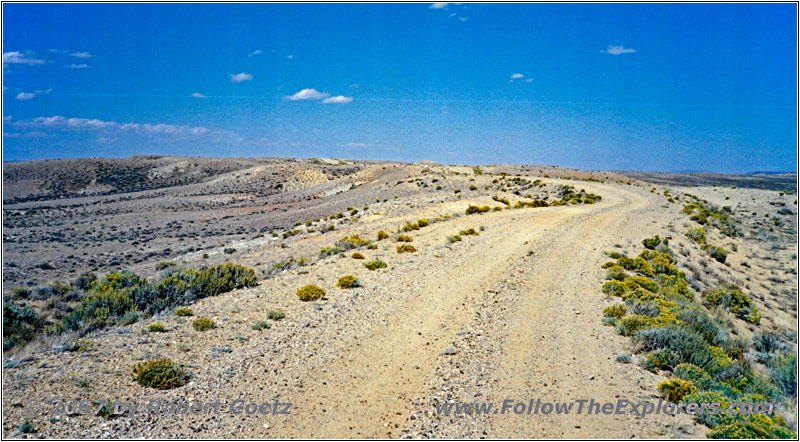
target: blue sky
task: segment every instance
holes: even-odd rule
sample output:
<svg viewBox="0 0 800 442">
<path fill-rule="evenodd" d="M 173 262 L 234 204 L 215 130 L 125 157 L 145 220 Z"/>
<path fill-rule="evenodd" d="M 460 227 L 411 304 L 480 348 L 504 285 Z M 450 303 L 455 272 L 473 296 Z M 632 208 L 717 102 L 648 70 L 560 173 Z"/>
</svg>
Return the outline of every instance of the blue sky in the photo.
<svg viewBox="0 0 800 442">
<path fill-rule="evenodd" d="M 263 4 L 148 4 L 106 5 L 76 4 L 3 4 L 3 160 L 148 154 L 211 156 L 263 156 L 330 157 L 481 164 L 500 163 L 552 164 L 585 169 L 740 172 L 797 169 L 797 12 L 795 4 L 640 4 L 420 4 Z"/>
</svg>

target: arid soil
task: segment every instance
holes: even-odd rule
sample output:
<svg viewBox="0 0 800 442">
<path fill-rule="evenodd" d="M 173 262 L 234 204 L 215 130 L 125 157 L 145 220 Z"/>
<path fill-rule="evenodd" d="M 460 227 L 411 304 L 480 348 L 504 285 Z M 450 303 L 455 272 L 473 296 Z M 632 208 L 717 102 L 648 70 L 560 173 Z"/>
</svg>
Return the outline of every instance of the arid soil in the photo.
<svg viewBox="0 0 800 442">
<path fill-rule="evenodd" d="M 193 437 L 282 438 L 466 438 L 660 438 L 704 437 L 707 429 L 685 416 L 585 415 L 440 415 L 435 405 L 449 402 L 566 401 L 577 399 L 659 401 L 655 386 L 666 378 L 615 357 L 632 352 L 629 339 L 603 324 L 601 311 L 615 301 L 601 292 L 608 250 L 637 255 L 643 238 L 658 234 L 671 239 L 671 247 L 682 256 L 680 265 L 701 288 L 729 280 L 749 291 L 763 315 L 762 326 L 797 344 L 797 196 L 777 191 L 723 187 L 662 187 L 616 174 L 533 166 L 472 167 L 328 160 L 243 160 L 206 175 L 175 171 L 174 164 L 198 163 L 184 170 L 203 170 L 203 159 L 138 159 L 156 162 L 176 180 L 99 191 L 83 197 L 79 187 L 62 191 L 56 199 L 24 197 L 56 194 L 40 176 L 14 181 L 4 175 L 3 290 L 74 278 L 83 272 L 126 268 L 148 277 L 156 276 L 155 263 L 164 259 L 193 268 L 230 261 L 257 269 L 260 284 L 192 303 L 193 317 L 181 318 L 168 311 L 128 326 L 116 326 L 85 335 L 93 345 L 88 351 L 60 352 L 60 345 L 74 335 L 47 337 L 3 353 L 3 434 L 8 437 L 91 438 Z M 746 235 L 736 239 L 709 234 L 715 243 L 737 248 L 723 265 L 710 258 L 684 235 L 693 222 L 662 194 L 666 188 L 674 195 L 690 193 L 720 206 L 731 206 Z M 108 418 L 31 409 L 30 402 L 118 399 L 126 401 L 177 400 L 224 403 L 220 414 L 183 415 L 147 413 Z M 161 391 L 141 386 L 130 377 L 134 363 L 157 356 L 183 362 L 193 377 L 183 388 Z M 598 203 L 514 209 L 499 201 L 557 200 L 561 185 L 603 196 Z M 293 403 L 290 415 L 231 415 L 226 406 L 235 401 Z M 352 251 L 325 257 L 319 251 L 355 233 L 378 246 L 358 249 L 367 260 L 352 259 Z M 410 233 L 416 253 L 396 253 L 398 228 L 422 217 L 433 222 Z M 294 291 L 309 283 L 328 291 L 324 300 L 301 303 Z M 259 331 L 251 326 L 272 310 L 285 310 L 286 317 Z M 202 333 L 193 329 L 190 321 L 202 315 L 216 320 L 217 328 Z M 347 274 L 358 276 L 360 288 L 338 289 L 336 279 Z M 166 333 L 143 333 L 142 328 L 157 321 L 167 326 Z M 464 214 L 469 205 L 504 208 L 480 214 Z M 372 259 L 384 260 L 388 267 L 371 271 L 361 264 Z M 29 419 L 37 430 L 29 434 L 18 431 L 22 420 Z M 447 238 L 472 227 L 476 233 L 451 242 Z M 743 335 L 753 334 L 754 326 L 735 320 Z M 378 230 L 389 232 L 390 238 L 377 242 Z M 344 217 L 315 221 L 342 211 Z"/>
</svg>

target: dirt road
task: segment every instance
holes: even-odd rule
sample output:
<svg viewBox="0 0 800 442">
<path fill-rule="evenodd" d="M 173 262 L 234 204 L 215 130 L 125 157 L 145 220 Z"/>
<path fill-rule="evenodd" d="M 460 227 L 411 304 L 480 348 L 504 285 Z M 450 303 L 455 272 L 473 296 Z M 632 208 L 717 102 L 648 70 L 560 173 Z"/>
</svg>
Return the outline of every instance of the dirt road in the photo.
<svg viewBox="0 0 800 442">
<path fill-rule="evenodd" d="M 624 340 L 600 322 L 601 309 L 610 303 L 599 291 L 605 250 L 624 240 L 638 242 L 654 219 L 646 216 L 649 202 L 642 191 L 598 184 L 584 187 L 604 196 L 600 204 L 500 212 L 462 218 L 427 228 L 416 234 L 414 244 L 422 249 L 463 228 L 485 225 L 485 231 L 449 249 L 426 253 L 426 257 L 398 264 L 383 291 L 396 293 L 378 316 L 380 327 L 370 323 L 357 324 L 355 344 L 338 347 L 336 342 L 325 343 L 336 354 L 322 365 L 307 364 L 300 391 L 283 393 L 295 403 L 292 417 L 283 419 L 266 434 L 292 437 L 400 437 L 437 416 L 432 415 L 433 403 L 425 403 L 426 394 L 438 381 L 436 367 L 460 358 L 460 365 L 483 371 L 493 368 L 492 381 L 479 387 L 484 391 L 461 391 L 452 386 L 450 398 L 482 396 L 486 400 L 538 398 L 555 401 L 581 398 L 611 401 L 622 396 L 633 401 L 643 395 L 636 386 L 647 375 L 632 366 L 615 362 L 613 356 L 623 351 Z M 632 416 L 523 418 L 495 415 L 477 419 L 488 437 L 629 437 L 642 427 Z M 447 352 L 487 305 L 486 296 L 507 297 L 511 305 L 489 302 L 489 310 L 503 311 L 503 320 L 482 330 L 494 347 L 502 343 L 490 356 L 470 358 L 458 352 L 448 357 Z M 436 431 L 428 430 L 431 436 L 480 436 L 471 430 L 458 434 L 451 432 L 460 425 L 438 425 Z M 451 379 L 450 384 L 469 388 L 471 382 L 466 373 L 462 379 Z M 253 425 L 253 436 L 265 436 L 264 425 Z M 434 266 L 425 266 L 426 259 L 441 260 Z"/>
</svg>

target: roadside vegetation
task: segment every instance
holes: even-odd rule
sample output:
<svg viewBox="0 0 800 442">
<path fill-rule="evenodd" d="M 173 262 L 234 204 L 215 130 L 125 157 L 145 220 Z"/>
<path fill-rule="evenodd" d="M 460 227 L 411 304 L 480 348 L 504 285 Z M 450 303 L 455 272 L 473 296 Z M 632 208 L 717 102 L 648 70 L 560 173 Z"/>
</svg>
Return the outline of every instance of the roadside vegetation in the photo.
<svg viewBox="0 0 800 442">
<path fill-rule="evenodd" d="M 751 343 L 739 338 L 734 318 L 757 325 L 762 317 L 752 300 L 739 287 L 731 286 L 705 290 L 696 294 L 689 284 L 685 273 L 679 270 L 667 239 L 656 236 L 642 241 L 645 249 L 634 259 L 615 252 L 607 254 L 616 260 L 602 265 L 608 271 L 608 280 L 603 285 L 603 292 L 622 301 L 603 309 L 604 322 L 617 328 L 619 333 L 630 337 L 635 354 L 639 354 L 639 363 L 647 370 L 666 373 L 673 378 L 658 385 L 658 389 L 667 400 L 674 402 L 720 403 L 724 409 L 731 403 L 791 403 L 796 397 L 796 354 L 789 345 L 771 333 L 759 333 Z M 788 427 L 783 417 L 775 415 L 739 414 L 695 415 L 696 419 L 712 428 L 707 437 L 718 438 L 796 438 L 797 434 Z"/>
</svg>

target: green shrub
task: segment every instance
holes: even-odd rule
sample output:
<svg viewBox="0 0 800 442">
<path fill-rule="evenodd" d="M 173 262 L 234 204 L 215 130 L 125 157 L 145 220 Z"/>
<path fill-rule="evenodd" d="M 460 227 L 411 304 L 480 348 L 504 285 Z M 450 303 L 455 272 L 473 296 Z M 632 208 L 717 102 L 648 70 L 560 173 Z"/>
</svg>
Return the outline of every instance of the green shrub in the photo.
<svg viewBox="0 0 800 442">
<path fill-rule="evenodd" d="M 175 311 L 175 315 L 183 317 L 187 316 L 191 316 L 193 313 L 191 308 L 187 307 L 183 306 L 185 307 L 178 307 Z"/>
<path fill-rule="evenodd" d="M 365 247 L 370 245 L 370 241 L 363 239 L 358 235 L 354 235 L 342 238 L 334 245 L 346 251 L 357 248 Z"/>
<path fill-rule="evenodd" d="M 22 433 L 27 434 L 31 434 L 36 432 L 37 430 L 36 426 L 34 424 L 30 419 L 26 417 L 22 420 L 18 426 L 18 430 Z"/>
<path fill-rule="evenodd" d="M 448 242 L 451 243 L 457 242 L 462 240 L 461 236 L 457 235 L 451 235 L 453 236 L 448 236 L 447 239 Z"/>
<path fill-rule="evenodd" d="M 364 255 L 358 252 L 354 252 L 352 255 L 352 258 L 355 259 L 365 259 Z"/>
<path fill-rule="evenodd" d="M 707 245 L 703 248 L 712 258 L 721 263 L 725 263 L 727 257 L 728 251 L 722 247 L 714 245 Z"/>
<path fill-rule="evenodd" d="M 215 328 L 216 326 L 215 322 L 211 318 L 202 317 L 193 321 L 192 326 L 197 331 L 206 331 Z"/>
<path fill-rule="evenodd" d="M 615 265 L 608 268 L 607 273 L 607 279 L 611 279 L 621 281 L 627 278 L 629 275 L 625 273 L 624 269 L 621 266 Z"/>
<path fill-rule="evenodd" d="M 698 388 L 704 390 L 710 389 L 714 385 L 714 381 L 708 373 L 699 367 L 692 364 L 684 363 L 680 363 L 674 369 L 674 374 L 677 378 L 689 381 Z"/>
<path fill-rule="evenodd" d="M 708 432 L 706 436 L 711 439 L 797 439 L 797 433 L 784 426 L 778 425 L 771 425 L 753 420 L 749 421 L 739 421 L 719 426 Z"/>
<path fill-rule="evenodd" d="M 379 241 L 389 238 L 389 237 L 388 233 L 382 230 L 377 232 L 377 240 Z"/>
<path fill-rule="evenodd" d="M 233 290 L 257 285 L 257 278 L 254 270 L 237 264 L 229 263 L 224 263 L 202 271 L 200 273 L 192 283 L 192 291 L 196 293 L 197 298 L 203 298 L 211 296 L 215 296 Z"/>
<path fill-rule="evenodd" d="M 670 370 L 679 363 L 679 358 L 676 353 L 669 349 L 660 349 L 649 352 L 646 356 L 642 364 L 643 368 L 655 373 L 656 373 L 660 370 Z"/>
<path fill-rule="evenodd" d="M 687 231 L 686 235 L 693 241 L 698 244 L 706 244 L 706 231 L 700 227 L 692 228 Z"/>
<path fill-rule="evenodd" d="M 133 368 L 133 378 L 141 385 L 161 390 L 165 390 L 179 387 L 188 383 L 190 376 L 179 364 L 169 359 L 164 358 L 162 359 L 153 359 L 138 363 Z"/>
<path fill-rule="evenodd" d="M 664 381 L 658 384 L 657 389 L 668 402 L 677 403 L 686 396 L 697 392 L 697 389 L 691 381 L 679 379 L 669 379 L 671 380 Z"/>
<path fill-rule="evenodd" d="M 148 326 L 148 331 L 151 332 L 166 332 L 166 327 L 161 323 L 153 323 Z"/>
<path fill-rule="evenodd" d="M 488 206 L 482 206 L 470 205 L 466 210 L 466 214 L 469 215 L 477 213 L 484 213 L 489 211 L 492 209 Z"/>
<path fill-rule="evenodd" d="M 33 340 L 37 331 L 41 328 L 44 323 L 33 309 L 27 305 L 15 303 L 9 296 L 3 296 L 3 349 L 4 351 Z"/>
<path fill-rule="evenodd" d="M 67 352 L 74 352 L 81 351 L 79 352 L 89 351 L 93 347 L 93 343 L 91 341 L 83 339 L 73 339 L 66 342 L 61 346 L 61 350 Z"/>
<path fill-rule="evenodd" d="M 511 205 L 508 199 L 499 197 L 500 196 L 495 195 L 491 198 L 495 201 L 500 202 L 506 205 L 506 206 L 510 206 Z"/>
<path fill-rule="evenodd" d="M 406 223 L 400 230 L 404 232 L 408 232 L 417 230 L 421 229 L 419 225 L 415 223 Z"/>
<path fill-rule="evenodd" d="M 547 207 L 550 205 L 546 201 L 537 199 L 532 201 L 519 201 L 512 206 L 516 209 L 525 208 L 532 208 Z"/>
<path fill-rule="evenodd" d="M 417 249 L 413 246 L 409 244 L 404 244 L 396 247 L 397 251 L 397 253 L 413 253 L 417 251 Z"/>
<path fill-rule="evenodd" d="M 350 288 L 359 287 L 359 282 L 357 277 L 352 275 L 346 275 L 339 278 L 337 282 L 337 286 L 341 289 L 346 289 Z"/>
<path fill-rule="evenodd" d="M 124 314 L 117 319 L 116 323 L 120 325 L 130 325 L 136 323 L 139 319 L 139 314 L 133 311 L 131 311 Z"/>
<path fill-rule="evenodd" d="M 317 286 L 313 285 L 305 285 L 297 290 L 296 293 L 301 301 L 311 301 L 318 300 L 324 298 L 326 294 L 325 290 Z"/>
<path fill-rule="evenodd" d="M 254 330 L 260 331 L 266 329 L 271 329 L 271 325 L 268 321 L 260 320 L 254 323 L 251 327 Z"/>
<path fill-rule="evenodd" d="M 364 266 L 370 270 L 375 270 L 381 268 L 386 268 L 387 264 L 384 262 L 380 260 L 377 259 L 375 260 L 364 263 Z"/>
<path fill-rule="evenodd" d="M 459 233 L 459 235 L 463 236 L 468 235 L 475 236 L 479 236 L 479 233 L 473 228 L 468 228 L 470 229 L 462 230 Z"/>
<path fill-rule="evenodd" d="M 617 304 L 610 306 L 606 307 L 603 311 L 603 315 L 607 317 L 616 318 L 621 318 L 627 314 L 627 310 L 624 304 Z"/>
<path fill-rule="evenodd" d="M 159 261 L 155 266 L 155 271 L 159 271 L 173 267 L 174 267 L 178 265 L 173 261 Z"/>
<path fill-rule="evenodd" d="M 653 250 L 656 249 L 657 246 L 662 243 L 662 239 L 657 235 L 651 238 L 645 238 L 642 242 L 645 248 Z M 669 242 L 665 239 L 663 239 L 663 243 L 666 244 Z"/>
<path fill-rule="evenodd" d="M 396 242 L 413 242 L 413 238 L 408 235 L 404 235 L 402 234 L 396 236 L 395 239 Z"/>
<path fill-rule="evenodd" d="M 429 225 L 429 223 L 428 219 L 424 218 L 422 218 L 418 220 L 416 224 L 421 228 Z"/>
<path fill-rule="evenodd" d="M 619 281 L 615 280 L 611 280 L 604 283 L 602 287 L 603 293 L 612 296 L 622 296 L 624 289 Z"/>
<path fill-rule="evenodd" d="M 272 310 L 267 313 L 267 317 L 268 319 L 277 321 L 285 318 L 285 311 L 281 310 Z"/>
<path fill-rule="evenodd" d="M 797 354 L 793 352 L 786 352 L 781 354 L 769 364 L 771 378 L 774 383 L 786 397 L 796 397 L 797 391 Z"/>
<path fill-rule="evenodd" d="M 719 306 L 723 307 L 739 318 L 751 323 L 758 323 L 761 316 L 756 307 L 750 298 L 737 289 L 716 289 L 708 292 L 703 295 L 703 304 L 707 307 L 711 308 Z"/>
</svg>

